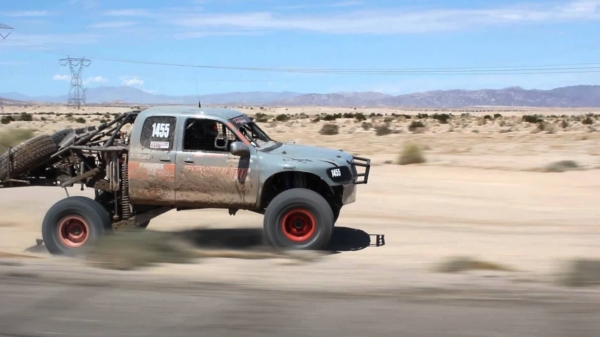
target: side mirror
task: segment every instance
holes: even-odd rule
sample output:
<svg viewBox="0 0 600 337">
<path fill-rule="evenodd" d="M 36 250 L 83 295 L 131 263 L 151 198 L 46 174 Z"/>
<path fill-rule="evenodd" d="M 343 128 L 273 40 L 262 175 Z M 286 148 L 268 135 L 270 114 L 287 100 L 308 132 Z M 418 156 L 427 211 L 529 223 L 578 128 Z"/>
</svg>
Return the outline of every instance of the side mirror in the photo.
<svg viewBox="0 0 600 337">
<path fill-rule="evenodd" d="M 242 142 L 238 141 L 236 141 L 231 144 L 230 149 L 230 153 L 236 156 L 240 156 L 242 157 L 250 154 L 250 150 L 248 146 Z"/>
</svg>

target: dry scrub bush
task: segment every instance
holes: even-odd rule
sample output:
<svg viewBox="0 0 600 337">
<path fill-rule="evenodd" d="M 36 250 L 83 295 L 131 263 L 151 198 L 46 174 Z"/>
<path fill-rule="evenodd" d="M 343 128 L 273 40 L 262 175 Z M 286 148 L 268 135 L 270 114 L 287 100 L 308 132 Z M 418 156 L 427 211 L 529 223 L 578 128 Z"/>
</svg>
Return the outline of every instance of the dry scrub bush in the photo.
<svg viewBox="0 0 600 337">
<path fill-rule="evenodd" d="M 376 127 L 376 135 L 379 136 L 387 135 L 392 133 L 392 130 L 386 125 L 380 125 Z"/>
<path fill-rule="evenodd" d="M 532 131 L 532 133 L 536 133 L 542 131 L 549 132 L 547 133 L 553 134 L 557 131 L 558 127 L 557 128 L 556 124 L 545 122 L 539 122 L 538 125 L 537 129 Z"/>
<path fill-rule="evenodd" d="M 564 273 L 560 276 L 559 283 L 564 286 L 571 287 L 600 286 L 600 260 L 582 259 L 578 259 L 570 262 Z"/>
<path fill-rule="evenodd" d="M 13 147 L 24 141 L 28 140 L 34 136 L 34 131 L 31 129 L 9 129 L 4 131 L 0 133 L 0 154 L 7 150 L 8 147 Z"/>
<path fill-rule="evenodd" d="M 425 125 L 420 121 L 412 121 L 408 128 L 411 132 L 417 131 L 420 129 L 425 128 Z"/>
<path fill-rule="evenodd" d="M 403 165 L 416 164 L 425 163 L 426 161 L 425 157 L 424 157 L 422 148 L 416 144 L 406 144 L 402 152 L 399 157 L 398 164 Z"/>
<path fill-rule="evenodd" d="M 1 124 L 5 125 L 10 123 L 11 122 L 15 121 L 15 120 L 12 116 L 8 115 L 1 117 L 0 120 L 0 124 Z"/>
<path fill-rule="evenodd" d="M 579 165 L 575 161 L 571 160 L 561 160 L 563 161 L 558 161 L 550 164 L 545 167 L 544 171 L 547 172 L 564 172 L 566 171 L 579 169 Z"/>
<path fill-rule="evenodd" d="M 503 265 L 491 262 L 483 261 L 478 260 L 466 257 L 456 257 L 442 263 L 435 268 L 436 271 L 444 273 L 458 273 L 468 271 L 477 270 L 500 271 L 513 271 L 513 269 Z"/>
<path fill-rule="evenodd" d="M 319 132 L 322 135 L 337 135 L 339 132 L 339 126 L 334 124 L 325 124 L 327 125 L 323 125 L 323 126 Z"/>
</svg>

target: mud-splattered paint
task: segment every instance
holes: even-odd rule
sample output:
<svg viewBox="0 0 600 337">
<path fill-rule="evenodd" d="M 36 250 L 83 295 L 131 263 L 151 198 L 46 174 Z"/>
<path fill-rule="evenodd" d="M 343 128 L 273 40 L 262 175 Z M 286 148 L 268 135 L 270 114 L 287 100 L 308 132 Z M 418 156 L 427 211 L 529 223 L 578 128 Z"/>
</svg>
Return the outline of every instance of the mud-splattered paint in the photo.
<svg viewBox="0 0 600 337">
<path fill-rule="evenodd" d="M 252 173 L 251 169 L 247 168 L 229 167 L 185 166 L 177 170 L 176 182 L 175 184 L 177 205 L 199 205 L 217 207 L 217 206 L 240 207 L 247 207 L 253 205 L 256 201 L 256 196 L 257 192 L 254 187 Z"/>
<path fill-rule="evenodd" d="M 174 188 L 175 178 L 175 164 L 149 163 L 129 162 L 128 166 L 129 170 L 129 194 L 132 203 L 145 204 L 155 204 L 170 205 L 174 204 L 175 198 L 175 192 Z"/>
</svg>

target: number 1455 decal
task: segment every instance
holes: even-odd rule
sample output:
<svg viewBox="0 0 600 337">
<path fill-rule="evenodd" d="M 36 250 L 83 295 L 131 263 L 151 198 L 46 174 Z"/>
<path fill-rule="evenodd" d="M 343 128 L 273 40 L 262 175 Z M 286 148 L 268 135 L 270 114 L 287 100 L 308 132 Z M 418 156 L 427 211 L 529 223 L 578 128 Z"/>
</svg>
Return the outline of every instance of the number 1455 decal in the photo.
<svg viewBox="0 0 600 337">
<path fill-rule="evenodd" d="M 153 130 L 152 133 L 152 137 L 167 138 L 169 137 L 170 129 L 170 124 L 168 123 L 153 123 L 152 126 Z"/>
</svg>

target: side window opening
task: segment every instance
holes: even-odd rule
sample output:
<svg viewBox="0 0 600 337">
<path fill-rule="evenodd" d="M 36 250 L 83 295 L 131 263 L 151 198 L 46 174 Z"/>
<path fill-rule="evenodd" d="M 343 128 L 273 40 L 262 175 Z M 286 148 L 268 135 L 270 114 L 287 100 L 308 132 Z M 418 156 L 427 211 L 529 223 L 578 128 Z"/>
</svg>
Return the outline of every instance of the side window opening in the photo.
<svg viewBox="0 0 600 337">
<path fill-rule="evenodd" d="M 173 147 L 176 123 L 176 118 L 168 116 L 155 116 L 151 117 L 148 117 L 144 122 L 140 138 L 140 143 L 144 148 L 156 151 L 171 151 Z"/>
<path fill-rule="evenodd" d="M 237 138 L 229 128 L 224 124 L 215 120 L 205 119 L 193 119 L 191 118 L 186 121 L 184 132 L 183 145 L 183 151 L 197 151 L 220 152 L 229 152 L 231 143 L 237 140 Z"/>
</svg>

